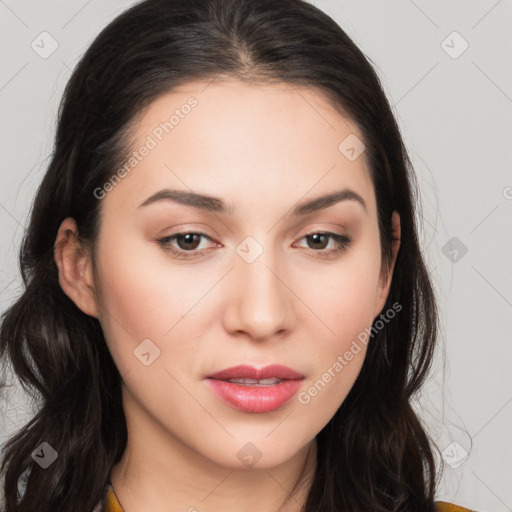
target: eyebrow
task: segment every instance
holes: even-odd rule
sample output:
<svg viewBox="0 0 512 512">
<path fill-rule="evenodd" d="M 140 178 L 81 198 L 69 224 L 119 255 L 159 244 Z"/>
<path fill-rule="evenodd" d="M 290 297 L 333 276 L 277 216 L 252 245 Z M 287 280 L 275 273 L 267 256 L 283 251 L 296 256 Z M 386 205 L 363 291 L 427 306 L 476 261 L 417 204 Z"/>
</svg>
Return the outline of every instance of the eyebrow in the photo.
<svg viewBox="0 0 512 512">
<path fill-rule="evenodd" d="M 231 215 L 234 211 L 234 206 L 219 198 L 183 190 L 163 189 L 153 194 L 140 204 L 139 208 L 152 204 L 159 201 L 170 201 L 187 206 L 211 212 L 227 214 Z M 325 209 L 337 203 L 347 200 L 352 200 L 358 202 L 364 209 L 367 213 L 367 205 L 362 197 L 352 189 L 346 188 L 345 189 L 311 199 L 298 204 L 293 208 L 291 216 L 300 216 Z"/>
</svg>

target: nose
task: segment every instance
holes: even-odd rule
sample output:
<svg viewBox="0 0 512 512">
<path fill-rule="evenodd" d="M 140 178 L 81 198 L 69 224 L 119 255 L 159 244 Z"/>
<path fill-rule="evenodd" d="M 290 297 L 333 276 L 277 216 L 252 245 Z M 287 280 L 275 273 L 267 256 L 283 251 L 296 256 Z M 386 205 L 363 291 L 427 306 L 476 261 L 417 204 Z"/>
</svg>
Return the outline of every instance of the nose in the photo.
<svg viewBox="0 0 512 512">
<path fill-rule="evenodd" d="M 286 277 L 269 251 L 264 251 L 256 260 L 250 263 L 237 256 L 233 269 L 230 275 L 230 286 L 229 301 L 226 307 L 224 317 L 224 327 L 228 333 L 239 336 L 245 335 L 255 341 L 262 341 L 267 340 L 277 335 L 282 335 L 293 328 L 295 318 L 293 300 L 293 294 L 286 282 Z"/>
</svg>

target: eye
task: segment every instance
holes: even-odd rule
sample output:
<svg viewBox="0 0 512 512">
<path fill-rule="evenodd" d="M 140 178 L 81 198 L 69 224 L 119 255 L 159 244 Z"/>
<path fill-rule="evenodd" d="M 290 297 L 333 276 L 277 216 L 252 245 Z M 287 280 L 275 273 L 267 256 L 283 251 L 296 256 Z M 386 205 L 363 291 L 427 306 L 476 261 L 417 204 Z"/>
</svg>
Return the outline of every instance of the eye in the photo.
<svg viewBox="0 0 512 512">
<path fill-rule="evenodd" d="M 183 259 L 199 257 L 206 255 L 208 251 L 204 247 L 200 249 L 202 239 L 205 239 L 218 246 L 220 245 L 213 241 L 208 235 L 198 232 L 186 232 L 182 233 L 177 233 L 157 240 L 164 250 L 176 258 Z M 346 250 L 352 242 L 352 239 L 348 236 L 330 232 L 314 232 L 304 236 L 299 240 L 306 240 L 307 244 L 310 245 L 314 254 L 323 257 L 327 257 L 334 256 Z M 335 247 L 327 249 L 332 241 Z"/>
<path fill-rule="evenodd" d="M 156 241 L 162 246 L 165 251 L 170 253 L 175 257 L 184 259 L 192 257 L 204 256 L 207 253 L 203 250 L 199 250 L 198 248 L 201 244 L 201 239 L 203 238 L 213 242 L 213 240 L 206 234 L 198 232 L 187 232 L 185 233 L 176 233 L 167 237 L 162 238 Z M 178 247 L 172 245 L 173 241 Z"/>
<path fill-rule="evenodd" d="M 304 236 L 301 240 L 306 240 L 307 244 L 311 246 L 315 255 L 326 256 L 333 256 L 345 251 L 349 247 L 353 240 L 348 236 L 330 232 L 314 232 Z M 329 245 L 330 242 L 334 242 L 334 248 L 326 249 Z"/>
</svg>

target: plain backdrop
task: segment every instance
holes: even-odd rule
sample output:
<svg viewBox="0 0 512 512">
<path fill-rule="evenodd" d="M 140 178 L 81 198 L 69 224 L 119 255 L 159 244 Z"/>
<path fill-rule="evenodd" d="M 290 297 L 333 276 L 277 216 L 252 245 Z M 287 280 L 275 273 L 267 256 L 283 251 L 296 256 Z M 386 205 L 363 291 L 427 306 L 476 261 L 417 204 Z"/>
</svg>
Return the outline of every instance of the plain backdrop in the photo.
<svg viewBox="0 0 512 512">
<path fill-rule="evenodd" d="M 511 171 L 512 97 L 512 2 L 508 0 L 455 1 L 397 0 L 327 0 L 312 2 L 333 17 L 373 62 L 399 123 L 418 178 L 421 194 L 421 239 L 438 297 L 442 330 L 439 339 L 439 351 L 431 377 L 416 405 L 443 455 L 445 470 L 437 497 L 482 511 L 503 512 L 512 510 L 512 376 L 511 367 L 512 287 L 512 175 Z M 52 149 L 57 108 L 65 84 L 79 58 L 102 28 L 133 2 L 120 0 L 49 0 L 42 2 L 23 0 L 0 0 L 0 38 L 3 50 L 0 77 L 1 133 L 0 200 L 0 311 L 4 311 L 21 290 L 16 257 L 32 199 L 44 172 Z M 23 425 L 32 411 L 21 390 L 8 376 L 4 377 L 9 384 L 0 406 L 0 443 Z"/>
</svg>

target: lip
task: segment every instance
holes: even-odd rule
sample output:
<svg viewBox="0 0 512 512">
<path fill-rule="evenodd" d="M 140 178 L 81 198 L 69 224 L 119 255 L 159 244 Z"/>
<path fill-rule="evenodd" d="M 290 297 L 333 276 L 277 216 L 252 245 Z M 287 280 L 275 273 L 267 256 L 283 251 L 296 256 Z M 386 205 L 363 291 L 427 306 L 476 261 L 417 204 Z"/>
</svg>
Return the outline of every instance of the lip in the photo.
<svg viewBox="0 0 512 512">
<path fill-rule="evenodd" d="M 293 380 L 297 380 L 304 379 L 304 375 L 284 365 L 274 364 L 259 368 L 244 364 L 228 368 L 207 376 L 207 378 L 211 378 L 221 380 L 226 380 L 232 378 L 249 378 L 259 380 L 275 377 L 280 379 Z"/>
<path fill-rule="evenodd" d="M 210 375 L 205 379 L 213 393 L 228 405 L 243 412 L 258 413 L 270 412 L 279 409 L 295 395 L 301 386 L 304 375 L 288 367 L 281 365 L 271 365 L 258 369 L 249 365 L 241 365 L 228 368 Z M 282 382 L 266 386 L 253 386 L 228 382 L 227 379 L 238 378 L 244 378 L 260 380 L 276 377 Z"/>
</svg>

